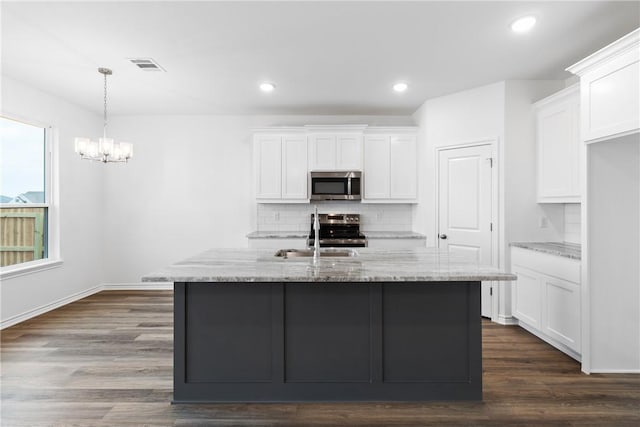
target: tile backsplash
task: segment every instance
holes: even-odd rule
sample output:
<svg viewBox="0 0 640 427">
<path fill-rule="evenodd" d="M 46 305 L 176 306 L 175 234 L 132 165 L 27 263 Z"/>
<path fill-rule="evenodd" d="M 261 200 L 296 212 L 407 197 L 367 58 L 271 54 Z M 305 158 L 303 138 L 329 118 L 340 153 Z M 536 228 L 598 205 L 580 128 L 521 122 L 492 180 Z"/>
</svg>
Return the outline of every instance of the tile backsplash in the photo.
<svg viewBox="0 0 640 427">
<path fill-rule="evenodd" d="M 361 231 L 412 231 L 412 218 L 413 204 L 365 204 L 358 202 L 323 202 L 318 204 L 318 213 L 359 213 L 361 217 Z M 257 204 L 257 231 L 308 231 L 310 227 L 310 215 L 314 210 L 314 204 Z"/>
<path fill-rule="evenodd" d="M 573 203 L 569 204 L 565 204 L 564 215 L 564 241 L 579 244 L 581 243 L 581 205 L 578 203 Z"/>
</svg>

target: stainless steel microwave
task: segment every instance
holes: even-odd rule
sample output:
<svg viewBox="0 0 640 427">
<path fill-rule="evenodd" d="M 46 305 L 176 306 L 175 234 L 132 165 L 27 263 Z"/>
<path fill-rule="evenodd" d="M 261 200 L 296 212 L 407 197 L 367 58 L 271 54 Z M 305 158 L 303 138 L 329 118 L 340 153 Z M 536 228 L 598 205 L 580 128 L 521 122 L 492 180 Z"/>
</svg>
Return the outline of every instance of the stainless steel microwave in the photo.
<svg viewBox="0 0 640 427">
<path fill-rule="evenodd" d="M 324 172 L 318 171 L 314 171 L 310 172 L 311 179 L 310 200 L 361 200 L 362 178 L 362 172 L 358 171 L 328 171 Z"/>
</svg>

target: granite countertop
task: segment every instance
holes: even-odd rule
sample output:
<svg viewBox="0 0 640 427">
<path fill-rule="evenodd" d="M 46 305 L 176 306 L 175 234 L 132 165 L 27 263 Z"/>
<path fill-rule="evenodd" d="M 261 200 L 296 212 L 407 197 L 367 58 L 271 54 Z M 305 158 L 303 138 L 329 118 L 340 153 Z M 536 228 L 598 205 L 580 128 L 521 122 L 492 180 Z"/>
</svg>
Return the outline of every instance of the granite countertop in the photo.
<svg viewBox="0 0 640 427">
<path fill-rule="evenodd" d="M 565 242 L 514 242 L 509 244 L 511 246 L 526 249 L 549 254 L 572 259 L 581 260 L 581 245 Z"/>
<path fill-rule="evenodd" d="M 363 233 L 367 238 L 376 239 L 423 239 L 427 237 L 425 235 L 411 231 L 363 231 Z M 255 231 L 248 234 L 246 237 L 250 239 L 288 238 L 304 238 L 308 237 L 309 231 Z"/>
<path fill-rule="evenodd" d="M 364 231 L 365 237 L 373 239 L 424 239 L 427 237 L 423 234 L 411 231 Z"/>
<path fill-rule="evenodd" d="M 252 239 L 257 239 L 280 238 L 307 238 L 309 235 L 309 231 L 254 231 L 246 235 L 247 238 Z"/>
<path fill-rule="evenodd" d="M 275 249 L 212 249 L 144 276 L 142 282 L 338 282 L 425 282 L 450 281 L 515 280 L 515 275 L 503 272 L 496 268 L 480 265 L 471 257 L 455 255 L 433 248 L 424 248 L 389 250 L 358 248 L 356 257 L 344 257 L 320 258 L 315 264 L 312 258 L 294 258 L 286 259 L 275 257 Z"/>
</svg>

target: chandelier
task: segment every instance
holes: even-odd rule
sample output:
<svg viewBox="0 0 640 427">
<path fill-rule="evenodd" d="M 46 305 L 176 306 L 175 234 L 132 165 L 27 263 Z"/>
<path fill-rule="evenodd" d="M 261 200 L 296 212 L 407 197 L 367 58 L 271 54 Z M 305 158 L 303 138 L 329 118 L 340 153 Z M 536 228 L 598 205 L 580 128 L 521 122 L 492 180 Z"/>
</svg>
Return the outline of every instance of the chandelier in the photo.
<svg viewBox="0 0 640 427">
<path fill-rule="evenodd" d="M 114 139 L 107 137 L 107 76 L 112 74 L 112 70 L 107 68 L 98 68 L 98 72 L 104 75 L 104 120 L 103 137 L 97 141 L 82 137 L 75 137 L 75 152 L 79 154 L 83 159 L 98 161 L 105 163 L 114 162 L 127 162 L 133 155 L 133 147 L 131 143 L 123 142 L 115 142 Z"/>
</svg>

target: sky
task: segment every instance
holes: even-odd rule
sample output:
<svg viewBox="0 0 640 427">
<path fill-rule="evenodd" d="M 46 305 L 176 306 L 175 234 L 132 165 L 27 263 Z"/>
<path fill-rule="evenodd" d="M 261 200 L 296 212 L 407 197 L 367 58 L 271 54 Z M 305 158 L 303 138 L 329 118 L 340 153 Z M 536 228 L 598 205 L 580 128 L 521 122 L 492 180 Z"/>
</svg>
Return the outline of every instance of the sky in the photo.
<svg viewBox="0 0 640 427">
<path fill-rule="evenodd" d="M 0 117 L 0 195 L 13 197 L 29 191 L 44 191 L 45 129 L 43 128 Z"/>
</svg>

